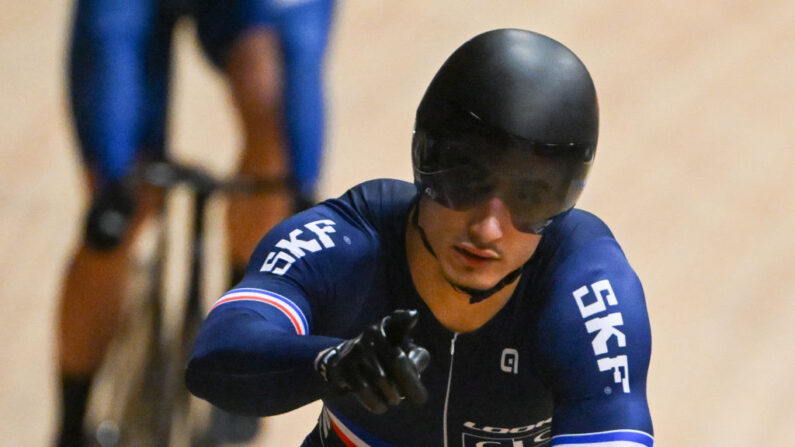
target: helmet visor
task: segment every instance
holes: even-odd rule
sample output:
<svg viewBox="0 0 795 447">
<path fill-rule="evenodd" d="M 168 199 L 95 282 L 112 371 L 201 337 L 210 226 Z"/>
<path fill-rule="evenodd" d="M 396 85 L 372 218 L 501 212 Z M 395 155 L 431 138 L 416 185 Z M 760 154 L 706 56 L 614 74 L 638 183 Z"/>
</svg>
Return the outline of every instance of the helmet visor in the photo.
<svg viewBox="0 0 795 447">
<path fill-rule="evenodd" d="M 417 131 L 414 136 L 413 151 L 415 180 L 421 192 L 442 205 L 455 210 L 463 210 L 492 198 L 500 198 L 510 210 L 513 225 L 521 231 L 538 235 L 558 215 L 573 207 L 584 186 L 584 181 L 593 158 L 593 148 L 574 144 L 558 145 L 543 145 L 513 138 L 498 138 L 475 134 L 434 136 L 424 131 Z"/>
</svg>

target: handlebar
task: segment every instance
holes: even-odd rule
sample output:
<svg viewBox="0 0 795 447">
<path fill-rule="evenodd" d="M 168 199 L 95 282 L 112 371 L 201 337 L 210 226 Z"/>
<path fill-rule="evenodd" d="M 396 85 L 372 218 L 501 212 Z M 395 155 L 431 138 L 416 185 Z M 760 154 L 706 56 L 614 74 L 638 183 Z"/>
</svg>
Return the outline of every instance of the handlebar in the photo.
<svg viewBox="0 0 795 447">
<path fill-rule="evenodd" d="M 161 161 L 148 163 L 137 168 L 132 175 L 132 181 L 165 189 L 170 189 L 180 185 L 185 185 L 198 194 L 208 195 L 215 192 L 229 192 L 247 194 L 275 192 L 294 187 L 293 181 L 285 177 L 265 178 L 256 178 L 239 175 L 224 179 L 218 178 L 201 168 L 179 163 Z"/>
</svg>

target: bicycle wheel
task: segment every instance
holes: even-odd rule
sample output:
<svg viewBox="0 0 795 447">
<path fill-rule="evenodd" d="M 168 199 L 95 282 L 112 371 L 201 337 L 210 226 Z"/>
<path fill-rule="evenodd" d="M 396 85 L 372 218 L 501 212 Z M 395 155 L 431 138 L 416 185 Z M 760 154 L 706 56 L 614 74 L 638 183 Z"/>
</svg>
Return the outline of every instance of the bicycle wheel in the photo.
<svg viewBox="0 0 795 447">
<path fill-rule="evenodd" d="M 166 214 L 173 214 L 174 223 L 183 222 L 183 213 L 179 206 L 164 205 L 153 231 L 141 234 L 140 241 L 148 241 L 135 257 L 119 327 L 92 387 L 92 398 L 87 416 L 95 446 L 106 447 L 148 446 L 213 447 L 222 445 L 247 443 L 257 435 L 259 419 L 236 416 L 221 411 L 192 397 L 184 385 L 184 367 L 190 355 L 195 337 L 203 319 L 202 291 L 205 272 L 205 229 L 207 205 L 212 194 L 223 187 L 222 183 L 196 170 L 158 163 L 141 175 L 144 182 L 172 193 L 184 186 L 193 200 L 193 207 L 187 213 L 192 224 L 189 233 L 187 263 L 168 258 L 181 250 L 169 250 L 166 244 L 175 236 L 175 246 L 182 246 L 181 233 L 172 233 Z M 165 293 L 181 273 L 188 273 L 187 293 Z M 188 267 L 186 272 L 171 271 L 173 265 Z"/>
<path fill-rule="evenodd" d="M 107 447 L 142 446 L 165 446 L 162 440 L 162 421 L 158 419 L 158 408 L 162 405 L 157 378 L 164 362 L 163 319 L 161 304 L 162 278 L 162 266 L 165 252 L 164 233 L 161 216 L 154 228 L 147 228 L 142 234 L 133 256 L 118 327 L 101 367 L 92 384 L 92 390 L 86 417 L 91 442 L 94 446 Z"/>
</svg>

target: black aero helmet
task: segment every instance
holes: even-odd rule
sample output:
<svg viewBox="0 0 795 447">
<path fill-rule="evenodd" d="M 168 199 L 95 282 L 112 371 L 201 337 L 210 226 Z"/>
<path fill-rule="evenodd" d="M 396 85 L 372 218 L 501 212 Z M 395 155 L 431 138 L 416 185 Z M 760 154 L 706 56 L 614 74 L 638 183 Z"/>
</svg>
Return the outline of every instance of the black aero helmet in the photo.
<svg viewBox="0 0 795 447">
<path fill-rule="evenodd" d="M 412 156 L 415 182 L 421 193 L 450 208 L 462 209 L 494 196 L 499 196 L 510 209 L 514 225 L 521 231 L 539 233 L 556 216 L 573 207 L 583 189 L 587 174 L 594 157 L 598 134 L 598 104 L 593 82 L 585 66 L 573 52 L 559 42 L 538 33 L 516 29 L 498 29 L 481 34 L 463 44 L 444 63 L 431 82 L 417 109 Z"/>
</svg>

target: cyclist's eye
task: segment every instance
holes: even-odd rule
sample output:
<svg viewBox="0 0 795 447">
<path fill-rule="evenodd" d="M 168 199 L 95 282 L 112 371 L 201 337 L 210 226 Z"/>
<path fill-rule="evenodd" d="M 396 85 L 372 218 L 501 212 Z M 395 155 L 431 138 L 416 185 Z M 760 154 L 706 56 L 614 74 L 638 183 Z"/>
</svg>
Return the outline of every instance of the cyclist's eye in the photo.
<svg viewBox="0 0 795 447">
<path fill-rule="evenodd" d="M 478 203 L 489 197 L 493 190 L 491 186 L 487 184 L 477 183 L 467 183 L 452 185 L 445 189 L 444 194 L 448 199 L 448 201 L 453 208 L 464 208 Z"/>
</svg>

